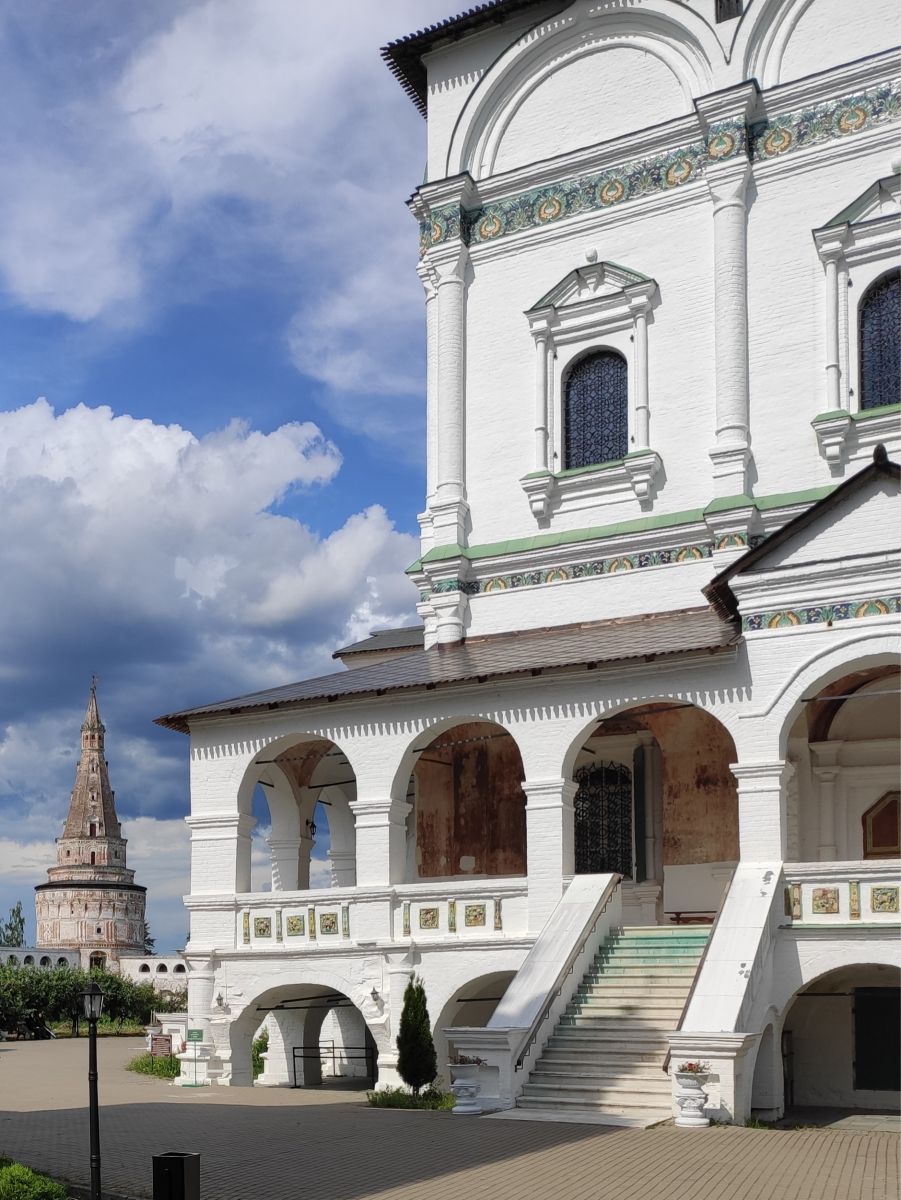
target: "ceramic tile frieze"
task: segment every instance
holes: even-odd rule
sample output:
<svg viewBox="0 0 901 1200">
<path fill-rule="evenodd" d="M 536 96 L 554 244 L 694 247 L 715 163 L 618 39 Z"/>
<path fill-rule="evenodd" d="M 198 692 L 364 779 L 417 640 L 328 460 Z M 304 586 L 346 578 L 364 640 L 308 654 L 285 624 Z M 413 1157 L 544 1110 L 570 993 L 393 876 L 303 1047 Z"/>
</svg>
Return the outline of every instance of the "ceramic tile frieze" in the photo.
<svg viewBox="0 0 901 1200">
<path fill-rule="evenodd" d="M 742 628 L 744 632 L 752 632 L 823 623 L 828 624 L 839 621 L 901 613 L 901 596 L 892 596 L 842 602 L 832 605 L 825 605 L 806 608 L 775 610 L 743 615 Z"/>
<path fill-rule="evenodd" d="M 317 936 L 316 919 L 316 915 L 315 908 L 311 907 L 308 910 L 309 934 L 310 940 L 315 940 Z"/>
<path fill-rule="evenodd" d="M 409 902 L 404 902 L 403 907 L 403 936 L 408 937 L 411 933 L 411 906 Z"/>
<path fill-rule="evenodd" d="M 853 880 L 849 882 L 849 918 L 852 920 L 860 920 L 861 916 L 860 895 L 860 882 Z"/>
<path fill-rule="evenodd" d="M 880 123 L 894 119 L 901 113 L 901 86 L 886 84 L 849 97 L 778 115 L 765 121 L 754 124 L 750 129 L 750 147 L 752 160 L 761 161 L 768 160 L 802 148 L 834 139 L 843 138 Z"/>
<path fill-rule="evenodd" d="M 319 933 L 324 936 L 328 936 L 337 935 L 339 930 L 338 923 L 338 912 L 326 912 L 319 915 Z"/>
<path fill-rule="evenodd" d="M 242 915 L 242 926 L 243 944 L 249 944 L 250 940 L 250 913 L 246 911 Z"/>
<path fill-rule="evenodd" d="M 496 931 L 501 931 L 503 928 L 502 915 L 502 901 L 499 897 L 494 900 L 494 913 L 493 926 Z"/>
<path fill-rule="evenodd" d="M 457 908 L 455 899 L 448 900 L 448 931 L 454 933 L 457 931 Z"/>
<path fill-rule="evenodd" d="M 873 886 L 871 890 L 871 909 L 873 913 L 899 913 L 899 888 L 891 886 Z"/>
<path fill-rule="evenodd" d="M 420 929 L 429 930 L 437 930 L 439 927 L 439 907 L 421 907 L 419 910 L 419 925 Z"/>
<path fill-rule="evenodd" d="M 720 122 L 710 128 L 706 141 L 699 140 L 668 153 L 626 162 L 599 172 L 531 189 L 469 211 L 454 204 L 437 207 L 420 226 L 420 254 L 425 255 L 431 247 L 459 238 L 466 244 L 483 244 L 524 230 L 549 225 L 581 213 L 607 209 L 645 195 L 672 190 L 703 177 L 708 164 L 746 155 L 757 161 L 766 161 L 808 146 L 845 137 L 897 117 L 901 111 L 901 87 L 886 84 L 839 100 L 784 113 L 748 127 L 741 122 Z"/>
<path fill-rule="evenodd" d="M 346 905 L 341 908 L 341 912 L 342 936 L 348 940 L 350 937 L 350 907 Z"/>
<path fill-rule="evenodd" d="M 254 938 L 270 938 L 272 935 L 272 921 L 270 917 L 255 917 L 253 924 Z"/>
<path fill-rule="evenodd" d="M 465 904 L 464 923 L 466 927 L 484 927 L 486 924 L 486 906 L 483 902 L 479 904 Z"/>
<path fill-rule="evenodd" d="M 582 561 L 547 569 L 513 573 L 475 581 L 466 581 L 458 579 L 442 580 L 432 589 L 433 593 L 460 591 L 466 595 L 485 594 L 523 587 L 551 584 L 577 579 L 643 569 L 648 567 L 684 563 L 709 558 L 713 549 L 712 543 L 700 543 L 668 549 L 647 551 L 626 555 Z M 428 600 L 430 593 L 422 590 L 420 600 Z"/>
<path fill-rule="evenodd" d="M 275 936 L 277 941 L 283 941 L 283 915 L 281 910 L 277 910 L 275 918 Z"/>
<path fill-rule="evenodd" d="M 789 914 L 793 920 L 798 920 L 802 919 L 803 912 L 802 905 L 802 892 L 801 885 L 797 883 L 792 883 L 787 890 L 787 907 Z"/>
<path fill-rule="evenodd" d="M 305 932 L 305 917 L 301 914 L 295 914 L 293 915 L 288 915 L 286 919 L 286 932 L 288 937 L 304 936 Z"/>
<path fill-rule="evenodd" d="M 816 915 L 834 915 L 839 913 L 839 892 L 837 887 L 815 887 L 812 893 L 812 912 Z"/>
</svg>

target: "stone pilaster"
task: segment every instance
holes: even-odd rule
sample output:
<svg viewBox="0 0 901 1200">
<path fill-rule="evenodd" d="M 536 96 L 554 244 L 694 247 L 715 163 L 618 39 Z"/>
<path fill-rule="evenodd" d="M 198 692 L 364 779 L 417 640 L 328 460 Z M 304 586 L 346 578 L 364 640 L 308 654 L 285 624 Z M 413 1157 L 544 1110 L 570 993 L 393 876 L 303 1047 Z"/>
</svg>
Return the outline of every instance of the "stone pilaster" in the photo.
<svg viewBox="0 0 901 1200">
<path fill-rule="evenodd" d="M 574 802 L 577 786 L 571 779 L 551 778 L 525 780 L 522 786 L 527 798 L 526 814 L 529 926 L 531 932 L 539 932 L 562 896 L 568 879 L 574 874 Z"/>
</svg>

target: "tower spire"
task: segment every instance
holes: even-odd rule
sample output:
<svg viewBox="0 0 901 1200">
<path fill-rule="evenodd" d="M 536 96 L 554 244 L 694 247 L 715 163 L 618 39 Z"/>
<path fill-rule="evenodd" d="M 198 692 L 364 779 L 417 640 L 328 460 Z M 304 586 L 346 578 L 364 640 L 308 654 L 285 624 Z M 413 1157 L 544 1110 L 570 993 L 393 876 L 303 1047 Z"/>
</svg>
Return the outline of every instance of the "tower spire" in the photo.
<svg viewBox="0 0 901 1200">
<path fill-rule="evenodd" d="M 69 811 L 62 839 L 119 838 L 121 833 L 104 753 L 105 728 L 101 720 L 97 698 L 97 676 L 92 676 L 84 720 L 81 727 L 81 756 L 76 772 L 75 785 L 71 794 Z M 71 863 L 71 847 L 66 847 L 70 852 L 69 859 Z"/>
</svg>

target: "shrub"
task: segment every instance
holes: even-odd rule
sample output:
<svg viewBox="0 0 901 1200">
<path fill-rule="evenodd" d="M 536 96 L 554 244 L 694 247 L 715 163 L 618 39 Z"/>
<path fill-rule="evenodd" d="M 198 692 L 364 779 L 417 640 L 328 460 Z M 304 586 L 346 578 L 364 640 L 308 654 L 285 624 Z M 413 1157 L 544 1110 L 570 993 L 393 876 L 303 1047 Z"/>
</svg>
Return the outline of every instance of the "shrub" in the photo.
<svg viewBox="0 0 901 1200">
<path fill-rule="evenodd" d="M 134 1072 L 166 1079 L 173 1079 L 178 1077 L 180 1073 L 180 1062 L 175 1056 L 155 1057 L 148 1053 L 142 1053 L 129 1062 L 126 1069 Z"/>
<path fill-rule="evenodd" d="M 67 1200 L 67 1190 L 59 1184 L 44 1176 L 36 1173 L 27 1167 L 14 1163 L 0 1167 L 0 1200 Z"/>
<path fill-rule="evenodd" d="M 252 1044 L 252 1054 L 253 1078 L 256 1079 L 264 1070 L 264 1062 L 262 1056 L 268 1049 L 269 1035 L 268 1029 L 263 1029 L 259 1037 L 254 1040 Z"/>
<path fill-rule="evenodd" d="M 452 1109 L 455 1103 L 454 1095 L 432 1087 L 425 1089 L 416 1094 L 399 1087 L 395 1087 L 376 1091 L 367 1092 L 367 1100 L 371 1106 L 376 1107 L 401 1109 L 446 1110 Z"/>
<path fill-rule="evenodd" d="M 422 982 L 412 974 L 404 993 L 404 1001 L 396 1043 L 398 1051 L 397 1070 L 403 1080 L 416 1094 L 426 1085 L 433 1082 L 437 1074 L 437 1059 L 432 1037 L 425 992 Z"/>
</svg>

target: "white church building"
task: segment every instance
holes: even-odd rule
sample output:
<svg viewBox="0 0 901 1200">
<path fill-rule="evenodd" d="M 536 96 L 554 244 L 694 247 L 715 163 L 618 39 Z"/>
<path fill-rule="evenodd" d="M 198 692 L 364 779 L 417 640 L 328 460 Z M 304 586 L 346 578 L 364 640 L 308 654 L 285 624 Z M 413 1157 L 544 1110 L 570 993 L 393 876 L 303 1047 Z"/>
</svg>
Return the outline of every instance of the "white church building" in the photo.
<svg viewBox="0 0 901 1200">
<path fill-rule="evenodd" d="M 410 972 L 423 977 L 438 1049 L 479 1058 L 479 1105 L 593 1112 L 643 1122 L 671 1115 L 673 1068 L 688 1058 L 709 1063 L 708 1114 L 726 1121 L 779 1115 L 788 1104 L 899 1108 L 899 483 L 899 86 L 896 0 L 604 0 L 495 0 L 385 47 L 385 60 L 428 122 L 428 165 L 409 206 L 418 222 L 427 329 L 427 480 L 420 559 L 410 567 L 422 626 L 385 632 L 338 652 L 350 670 L 165 716 L 159 723 L 190 735 L 192 865 L 187 956 L 191 1025 L 202 1030 L 201 1069 L 218 1084 L 250 1085 L 253 1032 L 270 1018 L 264 1085 L 316 1084 L 335 1046 L 344 1070 L 397 1083 L 395 1037 Z M 271 812 L 271 890 L 251 890 L 252 796 L 262 787 Z M 328 819 L 332 887 L 309 888 L 314 829 Z"/>
</svg>

